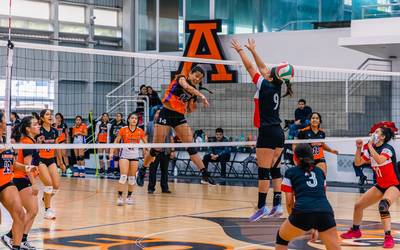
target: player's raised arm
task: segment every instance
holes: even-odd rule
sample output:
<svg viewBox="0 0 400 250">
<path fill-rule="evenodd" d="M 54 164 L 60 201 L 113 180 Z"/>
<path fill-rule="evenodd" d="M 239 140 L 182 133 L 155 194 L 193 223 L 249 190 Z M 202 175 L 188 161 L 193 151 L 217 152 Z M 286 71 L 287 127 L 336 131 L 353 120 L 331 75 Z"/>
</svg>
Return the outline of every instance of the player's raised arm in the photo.
<svg viewBox="0 0 400 250">
<path fill-rule="evenodd" d="M 251 62 L 240 44 L 236 39 L 232 39 L 231 43 L 231 47 L 236 50 L 236 51 L 239 55 L 246 69 L 252 78 L 256 75 L 257 71 Z"/>
<path fill-rule="evenodd" d="M 255 40 L 250 38 L 249 37 L 248 42 L 245 46 L 251 53 L 256 63 L 258 69 L 261 75 L 266 79 L 268 79 L 270 76 L 270 71 L 256 51 L 256 47 Z"/>
</svg>

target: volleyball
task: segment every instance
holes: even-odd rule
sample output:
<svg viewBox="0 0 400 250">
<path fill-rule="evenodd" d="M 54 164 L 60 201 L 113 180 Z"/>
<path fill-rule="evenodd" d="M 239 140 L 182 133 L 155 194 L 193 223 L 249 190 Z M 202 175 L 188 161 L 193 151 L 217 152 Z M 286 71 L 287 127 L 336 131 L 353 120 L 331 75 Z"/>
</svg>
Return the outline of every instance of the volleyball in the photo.
<svg viewBox="0 0 400 250">
<path fill-rule="evenodd" d="M 276 68 L 276 76 L 281 80 L 285 82 L 291 81 L 293 79 L 294 75 L 294 66 L 286 62 L 281 62 Z"/>
</svg>

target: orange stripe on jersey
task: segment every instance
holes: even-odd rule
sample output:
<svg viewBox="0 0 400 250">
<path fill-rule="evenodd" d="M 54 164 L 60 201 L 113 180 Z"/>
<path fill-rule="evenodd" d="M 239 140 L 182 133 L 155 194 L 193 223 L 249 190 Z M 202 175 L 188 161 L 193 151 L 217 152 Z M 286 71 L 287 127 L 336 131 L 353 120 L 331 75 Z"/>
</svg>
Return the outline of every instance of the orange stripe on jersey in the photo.
<svg viewBox="0 0 400 250">
<path fill-rule="evenodd" d="M 119 136 L 121 137 L 123 143 L 136 143 L 134 144 L 140 143 L 140 140 L 144 140 L 145 136 L 145 132 L 140 128 L 137 128 L 133 131 L 132 132 L 128 126 L 121 128 L 119 132 Z"/>
<path fill-rule="evenodd" d="M 178 96 L 177 92 L 179 88 L 181 88 L 183 92 L 183 88 L 179 85 L 178 80 L 181 77 L 185 77 L 183 76 L 178 76 L 177 79 L 172 80 L 167 89 L 164 96 L 163 101 L 162 99 L 163 104 L 167 103 L 167 105 L 175 111 L 179 113 L 184 114 L 186 113 L 186 104 L 185 99 L 183 95 L 187 95 L 186 93 L 182 93 L 183 94 Z"/>
</svg>

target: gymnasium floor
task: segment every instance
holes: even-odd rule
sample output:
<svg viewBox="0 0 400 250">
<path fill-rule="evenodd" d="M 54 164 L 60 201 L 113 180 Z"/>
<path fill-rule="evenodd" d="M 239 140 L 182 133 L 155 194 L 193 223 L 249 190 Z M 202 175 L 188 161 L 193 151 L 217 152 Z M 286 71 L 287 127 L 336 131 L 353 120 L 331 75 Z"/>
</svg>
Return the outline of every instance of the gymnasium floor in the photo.
<svg viewBox="0 0 400 250">
<path fill-rule="evenodd" d="M 31 242 L 40 249 L 79 249 L 90 250 L 94 249 L 111 250 L 146 249 L 150 250 L 167 249 L 175 250 L 182 249 L 246 249 L 250 250 L 263 249 L 272 249 L 276 232 L 283 219 L 265 219 L 255 223 L 248 223 L 247 219 L 254 210 L 257 189 L 253 187 L 229 186 L 211 186 L 198 184 L 170 182 L 170 189 L 173 194 L 161 194 L 159 189 L 152 195 L 147 194 L 146 182 L 144 188 L 137 188 L 134 193 L 135 205 L 119 207 L 115 205 L 117 180 L 101 180 L 92 178 L 82 179 L 62 178 L 61 192 L 55 197 L 55 208 L 58 218 L 54 221 L 43 220 L 43 208 L 41 208 L 30 237 Z M 362 239 L 357 241 L 347 241 L 343 243 L 343 249 L 381 249 L 382 237 L 377 209 L 375 205 L 364 212 L 364 235 Z M 353 205 L 359 194 L 350 192 L 332 192 L 333 188 L 328 188 L 329 199 L 335 211 L 339 231 L 347 230 L 351 222 Z M 400 229 L 400 204 L 394 204 L 391 209 L 393 221 L 393 234 L 398 237 Z M 299 239 L 291 245 L 291 249 L 324 249 L 323 245 L 316 243 L 307 243 L 307 239 Z M 10 221 L 3 212 L 1 231 L 6 232 Z M 397 243 L 400 250 L 400 237 Z M 271 194 L 268 198 L 270 206 Z"/>
</svg>

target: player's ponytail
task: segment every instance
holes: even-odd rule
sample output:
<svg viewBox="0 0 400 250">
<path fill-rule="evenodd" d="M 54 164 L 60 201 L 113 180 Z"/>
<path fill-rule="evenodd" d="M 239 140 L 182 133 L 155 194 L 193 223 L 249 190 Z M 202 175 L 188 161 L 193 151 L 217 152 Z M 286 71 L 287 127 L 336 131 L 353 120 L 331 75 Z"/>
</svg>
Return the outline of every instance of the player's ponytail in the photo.
<svg viewBox="0 0 400 250">
<path fill-rule="evenodd" d="M 19 124 L 15 125 L 12 131 L 11 138 L 12 138 L 17 142 L 19 142 L 22 136 L 28 136 L 27 128 L 31 127 L 33 118 L 34 119 L 37 119 L 33 116 L 27 116 L 23 118 Z"/>
<path fill-rule="evenodd" d="M 284 97 L 289 96 L 289 97 L 293 96 L 292 83 L 291 85 L 290 81 L 286 81 L 284 82 L 286 86 L 286 93 L 281 97 Z"/>
<path fill-rule="evenodd" d="M 311 168 L 314 167 L 314 162 L 312 149 L 310 145 L 305 143 L 303 143 L 297 145 L 294 152 L 295 158 L 297 159 L 298 163 L 298 167 L 300 167 L 303 171 L 308 172 L 310 172 Z"/>
</svg>

